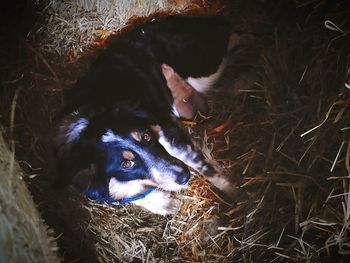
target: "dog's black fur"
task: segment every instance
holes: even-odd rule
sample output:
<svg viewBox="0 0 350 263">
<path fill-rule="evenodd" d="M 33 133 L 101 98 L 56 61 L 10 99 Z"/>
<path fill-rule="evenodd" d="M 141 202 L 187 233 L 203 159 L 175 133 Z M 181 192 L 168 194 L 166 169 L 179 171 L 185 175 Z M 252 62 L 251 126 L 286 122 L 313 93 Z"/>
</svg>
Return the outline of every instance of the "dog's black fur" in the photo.
<svg viewBox="0 0 350 263">
<path fill-rule="evenodd" d="M 209 177 L 215 176 L 215 170 L 193 146 L 190 139 L 177 123 L 172 110 L 173 99 L 161 70 L 161 64 L 168 64 L 184 79 L 189 77 L 196 78 L 208 76 L 217 70 L 227 51 L 230 27 L 225 19 L 217 16 L 207 17 L 193 17 L 171 16 L 136 26 L 119 36 L 111 39 L 92 64 L 88 73 L 77 82 L 74 88 L 67 93 L 65 105 L 58 118 L 57 130 L 54 141 L 55 147 L 56 170 L 59 184 L 63 185 L 73 182 L 86 192 L 92 198 L 102 200 L 107 197 L 118 198 L 129 197 L 144 191 L 145 187 L 150 185 L 170 191 L 180 189 L 189 180 L 189 171 L 186 164 Z M 118 184 L 114 190 L 121 187 L 135 187 L 124 183 L 133 181 L 144 185 L 140 189 L 121 194 L 111 193 L 111 178 Z M 157 181 L 152 177 L 152 173 L 156 173 Z"/>
</svg>

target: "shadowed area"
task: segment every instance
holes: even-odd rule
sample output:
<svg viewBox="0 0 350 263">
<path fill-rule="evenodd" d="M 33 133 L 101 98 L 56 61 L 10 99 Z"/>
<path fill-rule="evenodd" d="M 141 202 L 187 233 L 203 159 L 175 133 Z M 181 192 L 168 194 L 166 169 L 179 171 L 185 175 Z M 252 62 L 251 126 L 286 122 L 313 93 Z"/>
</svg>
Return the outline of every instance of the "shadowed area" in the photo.
<svg viewBox="0 0 350 263">
<path fill-rule="evenodd" d="M 66 262 L 118 262 L 122 261 L 141 262 L 166 260 L 202 262 L 206 260 L 222 262 L 341 262 L 349 251 L 349 151 L 348 127 L 349 111 L 348 55 L 350 51 L 348 33 L 350 29 L 348 1 L 261 1 L 257 0 L 237 1 L 213 1 L 109 1 L 118 5 L 116 9 L 75 1 L 67 1 L 65 5 L 52 4 L 42 13 L 44 5 L 14 4 L 1 27 L 0 71 L 1 75 L 0 119 L 6 139 L 15 139 L 17 160 L 30 176 L 24 178 L 45 221 L 54 231 L 60 251 Z M 224 173 L 238 187 L 234 201 L 229 203 L 200 176 L 193 174 L 189 188 L 177 195 L 183 205 L 176 215 L 164 217 L 151 214 L 132 205 L 113 207 L 90 202 L 71 187 L 59 193 L 50 187 L 50 133 L 53 117 L 62 105 L 63 95 L 87 69 L 97 45 L 103 43 L 106 37 L 123 26 L 132 15 L 183 13 L 197 14 L 214 13 L 223 6 L 222 12 L 232 21 L 235 40 L 225 72 L 208 96 L 209 113 L 182 123 L 208 158 L 222 167 Z M 115 18 L 104 20 L 100 17 Z"/>
</svg>

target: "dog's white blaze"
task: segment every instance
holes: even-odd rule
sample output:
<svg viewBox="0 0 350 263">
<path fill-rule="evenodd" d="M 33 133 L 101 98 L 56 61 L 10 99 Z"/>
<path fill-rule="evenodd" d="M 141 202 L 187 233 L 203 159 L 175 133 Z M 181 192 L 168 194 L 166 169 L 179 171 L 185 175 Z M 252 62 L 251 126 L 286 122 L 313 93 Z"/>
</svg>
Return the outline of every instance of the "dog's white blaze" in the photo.
<svg viewBox="0 0 350 263">
<path fill-rule="evenodd" d="M 121 182 L 115 179 L 116 178 L 111 178 L 109 184 L 109 193 L 112 198 L 116 200 L 122 199 L 124 198 L 128 198 L 141 194 L 146 191 L 146 186 L 142 184 L 137 180 L 125 182 Z"/>
<path fill-rule="evenodd" d="M 142 199 L 137 200 L 132 202 L 136 205 L 141 206 L 150 211 L 157 214 L 164 215 L 176 213 L 178 211 L 180 203 L 178 200 L 171 198 L 170 193 L 166 192 L 157 189 L 152 191 L 152 192 Z"/>
<path fill-rule="evenodd" d="M 199 92 L 202 93 L 206 93 L 215 83 L 221 75 L 223 72 L 227 64 L 227 59 L 228 58 L 224 57 L 216 72 L 206 77 L 194 78 L 190 77 L 185 80 L 195 89 Z"/>
<path fill-rule="evenodd" d="M 105 134 L 101 137 L 102 142 L 108 143 L 106 142 L 112 142 L 121 140 L 121 138 L 114 133 L 113 132 L 112 130 L 108 129 Z"/>
<path fill-rule="evenodd" d="M 81 118 L 69 125 L 69 127 L 66 133 L 66 142 L 69 143 L 73 142 L 79 139 L 81 133 L 88 125 L 88 120 L 85 118 Z"/>
</svg>

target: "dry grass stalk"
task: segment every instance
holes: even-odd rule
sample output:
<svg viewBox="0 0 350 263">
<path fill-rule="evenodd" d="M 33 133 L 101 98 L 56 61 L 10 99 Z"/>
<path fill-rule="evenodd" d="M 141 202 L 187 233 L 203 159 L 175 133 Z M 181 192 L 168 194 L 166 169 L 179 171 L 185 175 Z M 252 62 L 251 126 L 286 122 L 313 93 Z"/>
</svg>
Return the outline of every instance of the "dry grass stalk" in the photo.
<svg viewBox="0 0 350 263">
<path fill-rule="evenodd" d="M 206 1 L 201 0 L 195 1 L 183 0 L 179 1 L 163 0 L 154 1 L 150 0 L 142 1 L 138 0 L 122 1 L 113 0 L 97 1 L 76 0 L 62 2 L 62 1 L 51 0 L 45 11 L 49 15 L 47 24 L 39 29 L 39 32 L 43 33 L 47 36 L 41 43 L 41 48 L 45 53 L 54 54 L 61 56 L 67 56 L 74 60 L 101 39 L 107 37 L 112 33 L 124 27 L 128 24 L 131 17 L 148 17 L 157 13 L 165 12 L 169 14 L 183 13 L 191 9 L 198 9 L 206 4 Z"/>
<path fill-rule="evenodd" d="M 270 28 L 275 28 L 275 32 L 265 31 L 261 40 L 249 33 L 230 58 L 230 65 L 209 99 L 213 109 L 210 116 L 203 116 L 194 122 L 186 123 L 193 138 L 201 145 L 206 156 L 223 167 L 223 171 L 238 185 L 237 195 L 234 203 L 228 205 L 203 179 L 195 176 L 188 191 L 178 194 L 183 201 L 181 211 L 176 215 L 166 218 L 152 215 L 131 205 L 112 207 L 86 203 L 73 191 L 72 202 L 82 206 L 88 215 L 80 227 L 88 227 L 81 238 L 94 245 L 99 262 L 111 262 L 139 260 L 145 263 L 172 260 L 180 262 L 263 262 L 322 262 L 326 257 L 336 260 L 348 254 L 350 245 L 349 234 L 350 201 L 349 196 L 350 150 L 348 121 L 350 104 L 348 87 L 349 69 L 346 58 L 349 51 L 348 27 L 346 12 L 340 6 L 333 6 L 328 11 L 327 22 L 321 17 L 323 2 L 318 5 L 311 1 L 294 8 L 299 3 L 291 1 L 292 6 L 286 7 L 274 2 L 272 7 L 267 5 L 271 19 L 261 17 L 261 12 L 254 13 L 259 25 L 263 22 Z M 116 9 L 106 8 L 115 1 L 93 2 L 67 1 L 65 6 L 54 3 L 49 7 L 51 19 L 47 29 L 53 33 L 42 46 L 46 51 L 42 54 L 69 54 L 75 58 L 81 50 L 86 50 L 95 40 L 95 33 L 106 35 L 122 27 L 131 15 L 140 14 L 141 9 L 131 10 L 130 6 L 142 7 L 142 15 L 160 11 L 178 12 L 187 8 L 188 1 L 169 1 L 176 4 L 174 8 L 162 6 L 165 2 L 134 1 L 124 2 Z M 28 90 L 22 90 L 17 100 L 21 109 L 18 113 L 17 123 L 29 125 L 25 138 L 19 138 L 19 145 L 26 152 L 45 163 L 45 143 L 38 138 L 45 128 L 42 120 L 49 120 L 55 107 L 59 104 L 62 88 L 57 86 L 58 82 L 68 86 L 72 85 L 86 63 L 82 61 L 70 66 L 74 69 L 69 72 L 39 54 L 44 51 L 38 51 L 34 58 L 30 77 L 22 81 L 32 80 L 36 98 L 45 109 L 26 111 L 34 105 Z M 237 22 L 237 28 L 249 29 L 258 24 L 253 20 L 248 22 L 247 18 L 255 9 L 254 3 L 236 3 L 230 14 Z M 51 98 L 56 95 L 52 108 L 40 98 Z M 65 41 L 63 35 L 73 36 Z M 273 10 L 278 10 L 278 15 L 273 15 Z M 285 14 L 285 20 L 279 14 Z"/>
<path fill-rule="evenodd" d="M 0 176 L 1 180 L 0 195 L 1 210 L 0 217 L 0 226 L 1 230 L 0 241 L 0 262 L 59 262 L 56 252 L 58 248 L 52 236 L 52 232 L 43 222 L 32 199 L 32 198 L 22 179 L 25 175 L 19 166 L 14 160 L 14 153 L 9 150 L 2 136 L 0 136 Z"/>
</svg>

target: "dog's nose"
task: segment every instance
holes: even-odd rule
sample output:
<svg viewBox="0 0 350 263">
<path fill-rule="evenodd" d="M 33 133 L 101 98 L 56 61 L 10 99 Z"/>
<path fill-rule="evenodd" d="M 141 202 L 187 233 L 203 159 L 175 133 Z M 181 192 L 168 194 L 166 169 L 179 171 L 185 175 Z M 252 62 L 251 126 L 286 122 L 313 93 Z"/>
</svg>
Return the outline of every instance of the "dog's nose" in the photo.
<svg viewBox="0 0 350 263">
<path fill-rule="evenodd" d="M 177 176 L 176 180 L 175 181 L 177 184 L 184 185 L 189 181 L 190 177 L 190 173 L 187 169 L 187 171 L 184 171 L 178 175 Z"/>
</svg>

